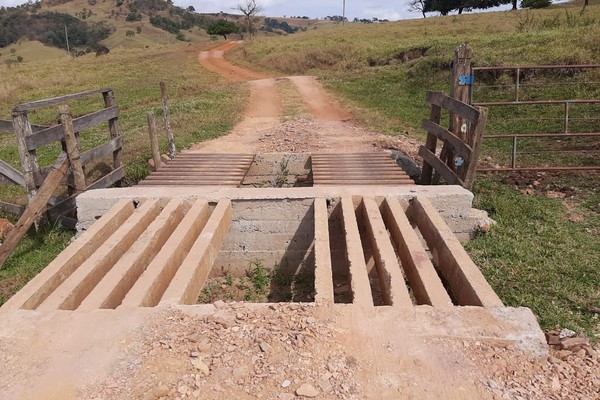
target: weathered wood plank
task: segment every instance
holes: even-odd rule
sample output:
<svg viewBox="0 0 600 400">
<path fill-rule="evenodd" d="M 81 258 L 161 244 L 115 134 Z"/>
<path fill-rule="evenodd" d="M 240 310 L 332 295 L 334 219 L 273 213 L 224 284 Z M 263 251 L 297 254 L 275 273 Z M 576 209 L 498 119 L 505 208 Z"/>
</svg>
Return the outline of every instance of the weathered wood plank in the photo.
<svg viewBox="0 0 600 400">
<path fill-rule="evenodd" d="M 124 178 L 125 172 L 125 168 L 126 167 L 122 166 L 114 170 L 108 174 L 99 179 L 87 187 L 87 190 L 92 190 L 104 188 L 107 188 Z"/>
<path fill-rule="evenodd" d="M 12 115 L 19 153 L 21 161 L 22 172 L 30 201 L 35 195 L 37 191 L 34 175 L 39 169 L 35 153 L 35 151 L 30 152 L 27 146 L 26 140 L 32 133 L 32 129 L 27 116 L 27 112 L 13 112 Z"/>
<path fill-rule="evenodd" d="M 426 101 L 431 104 L 434 104 L 455 114 L 473 123 L 477 123 L 479 118 L 479 110 L 467 104 L 454 99 L 439 92 L 435 92 L 429 91 L 426 96 Z"/>
<path fill-rule="evenodd" d="M 74 119 L 72 120 L 73 124 L 73 128 L 75 132 L 79 132 L 87 128 L 89 128 L 119 116 L 119 110 L 116 106 L 97 111 Z M 56 125 L 27 136 L 26 138 L 26 142 L 28 150 L 33 150 L 38 148 L 63 139 L 64 133 L 64 129 L 62 125 Z"/>
<path fill-rule="evenodd" d="M 175 159 L 184 159 L 188 158 L 197 159 L 219 159 L 251 160 L 254 158 L 254 154 L 236 153 L 179 153 Z"/>
<path fill-rule="evenodd" d="M 14 204 L 2 201 L 0 201 L 0 209 L 11 213 L 20 216 L 25 211 L 26 207 L 24 206 Z"/>
<path fill-rule="evenodd" d="M 67 310 L 75 310 L 83 300 L 114 265 L 142 234 L 156 217 L 161 209 L 159 200 L 146 200 L 135 211 L 105 242 L 101 244 L 93 254 L 86 260 L 53 292 L 39 305 L 38 309 L 47 311 L 60 309 Z"/>
<path fill-rule="evenodd" d="M 161 92 L 162 105 L 163 113 L 163 117 L 165 125 L 170 158 L 174 158 L 176 155 L 176 150 L 174 138 L 172 130 L 170 116 L 168 106 L 168 97 L 167 86 L 165 82 L 161 81 L 159 84 Z"/>
<path fill-rule="evenodd" d="M 316 198 L 314 202 L 314 211 L 315 225 L 314 229 L 315 241 L 314 247 L 315 255 L 315 301 L 319 303 L 334 304 L 333 277 L 330 246 L 328 212 L 326 199 L 322 198 Z"/>
<path fill-rule="evenodd" d="M 456 237 L 428 199 L 423 197 L 416 197 L 412 202 L 413 211 L 412 215 L 420 231 L 425 239 L 442 274 L 448 283 L 451 291 L 459 305 L 466 306 L 503 307 L 502 303 L 481 272 L 473 262 Z"/>
<path fill-rule="evenodd" d="M 34 309 L 81 265 L 87 259 L 92 255 L 101 244 L 105 242 L 108 237 L 114 233 L 133 212 L 135 208 L 132 201 L 123 199 L 118 202 L 86 231 L 63 251 L 22 289 L 13 296 L 3 305 L 3 309 Z"/>
<path fill-rule="evenodd" d="M 392 245 L 377 204 L 373 198 L 363 198 L 364 224 L 366 226 L 378 275 L 384 304 L 400 307 L 412 307 L 412 301 L 405 283 L 401 268 L 398 262 L 396 253 Z"/>
<path fill-rule="evenodd" d="M 154 163 L 154 167 L 155 171 L 160 171 L 162 164 L 161 157 L 158 142 L 156 126 L 156 122 L 154 114 L 152 111 L 147 111 L 147 119 L 149 138 L 150 136 L 151 151 Z"/>
<path fill-rule="evenodd" d="M 434 154 L 423 146 L 421 146 L 419 150 L 419 156 L 423 157 L 424 163 L 428 164 L 434 168 L 444 179 L 448 184 L 453 185 L 459 185 L 464 186 L 464 182 L 454 174 L 455 173 Z"/>
<path fill-rule="evenodd" d="M 83 165 L 88 165 L 88 164 L 108 155 L 112 153 L 116 150 L 122 148 L 123 144 L 123 140 L 122 135 L 102 145 L 96 147 L 90 150 L 81 153 L 81 160 Z"/>
<path fill-rule="evenodd" d="M 420 182 L 423 185 L 430 185 L 431 183 L 433 173 L 433 169 L 431 165 L 423 161 L 422 172 Z M 441 113 L 442 109 L 439 105 L 432 104 L 430 114 L 430 121 L 436 124 L 439 124 L 441 120 Z M 427 134 L 425 148 L 431 152 L 432 154 L 436 154 L 437 137 L 431 134 Z"/>
<path fill-rule="evenodd" d="M 108 121 L 110 136 L 112 140 L 122 135 L 121 134 L 120 125 L 118 120 L 118 116 L 116 116 Z M 107 108 L 117 107 L 116 98 L 113 91 L 111 90 L 103 94 L 104 101 Z M 122 166 L 122 149 L 120 148 L 113 151 L 113 166 L 115 169 Z"/>
<path fill-rule="evenodd" d="M 240 185 L 240 181 L 175 181 L 177 182 L 169 181 L 142 181 L 137 185 L 144 186 L 236 186 Z"/>
<path fill-rule="evenodd" d="M 342 221 L 346 244 L 346 260 L 349 267 L 349 280 L 353 303 L 363 307 L 372 307 L 374 306 L 367 269 L 354 206 L 353 201 L 351 197 L 343 197 L 341 201 Z"/>
<path fill-rule="evenodd" d="M 479 107 L 480 115 L 478 123 L 473 129 L 472 135 L 473 145 L 473 151 L 468 165 L 466 166 L 466 170 L 464 174 L 464 187 L 469 190 L 472 189 L 474 181 L 483 140 L 483 135 L 488 116 L 488 109 Z"/>
<path fill-rule="evenodd" d="M 76 93 L 57 97 L 48 99 L 41 100 L 22 104 L 16 107 L 14 111 L 18 112 L 34 110 L 38 109 L 52 105 L 63 103 L 73 100 L 85 97 L 96 94 L 109 92 L 113 89 L 110 88 L 100 88 Z"/>
<path fill-rule="evenodd" d="M 14 132 L 14 129 L 12 121 L 0 120 L 0 132 L 6 132 L 10 133 Z"/>
<path fill-rule="evenodd" d="M 75 134 L 70 106 L 66 105 L 63 105 L 59 107 L 61 122 L 64 132 L 64 138 L 67 152 L 67 156 L 71 165 L 71 170 L 74 178 L 76 193 L 84 192 L 87 186 L 80 155 L 79 144 Z"/>
<path fill-rule="evenodd" d="M 59 202 L 47 210 L 48 216 L 52 219 L 57 219 L 62 216 L 68 213 L 76 208 L 76 197 L 77 196 L 73 195 Z"/>
<path fill-rule="evenodd" d="M 0 173 L 5 177 L 14 183 L 23 187 L 26 187 L 26 183 L 22 173 L 7 163 L 0 159 Z"/>
<path fill-rule="evenodd" d="M 371 179 L 373 180 L 315 180 L 314 183 L 316 185 L 405 185 L 415 184 L 410 180 L 377 180 Z"/>
<path fill-rule="evenodd" d="M 152 174 L 145 179 L 145 181 L 168 180 L 175 182 L 180 182 L 200 180 L 207 181 L 232 181 L 238 178 L 221 175 L 196 177 L 198 176 L 175 176 L 167 174 L 165 175 L 156 175 Z M 243 176 L 238 174 L 240 182 Z"/>
<path fill-rule="evenodd" d="M 387 197 L 382 206 L 382 214 L 391 236 L 396 246 L 404 270 L 418 304 L 427 304 L 439 308 L 448 308 L 454 306 L 425 250 L 405 213 L 404 208 L 397 199 Z"/>
<path fill-rule="evenodd" d="M 389 172 L 369 171 L 362 171 L 364 172 L 347 173 L 343 176 L 340 176 L 334 173 L 327 172 L 323 172 L 316 174 L 312 173 L 314 178 L 323 179 L 330 179 L 334 180 L 340 178 L 344 178 L 339 180 L 366 179 L 393 179 L 410 180 L 409 176 L 404 173 L 400 171 L 393 172 Z"/>
<path fill-rule="evenodd" d="M 429 120 L 425 119 L 422 123 L 423 128 L 429 133 L 434 135 L 439 139 L 443 140 L 449 144 L 457 155 L 461 156 L 466 162 L 470 161 L 473 150 L 469 145 L 464 142 L 458 137 L 448 130 L 437 124 Z"/>
<path fill-rule="evenodd" d="M 171 235 L 186 213 L 189 205 L 180 199 L 174 199 L 169 202 L 158 216 L 127 252 L 123 255 L 79 306 L 77 310 L 113 309 L 120 305 L 122 300 Z"/>
<path fill-rule="evenodd" d="M 0 120 L 0 132 L 3 132 L 14 133 L 14 129 L 12 121 L 2 120 Z M 47 126 L 32 124 L 30 124 L 32 129 L 32 132 L 37 132 L 48 128 Z"/>
<path fill-rule="evenodd" d="M 46 208 L 48 201 L 63 180 L 69 167 L 69 161 L 65 154 L 62 154 L 38 192 L 19 219 L 14 229 L 9 232 L 4 242 L 0 247 L 0 269 L 14 249 L 29 229 L 43 212 Z"/>
<path fill-rule="evenodd" d="M 181 222 L 159 252 L 126 295 L 123 300 L 120 307 L 152 307 L 158 304 L 173 277 L 206 224 L 210 214 L 208 203 L 197 199 Z"/>
<path fill-rule="evenodd" d="M 196 304 L 198 296 L 203 287 L 212 267 L 218 255 L 219 250 L 232 222 L 232 213 L 231 200 L 227 199 L 222 199 L 218 203 L 202 231 L 179 268 L 165 292 L 159 304 Z"/>
</svg>

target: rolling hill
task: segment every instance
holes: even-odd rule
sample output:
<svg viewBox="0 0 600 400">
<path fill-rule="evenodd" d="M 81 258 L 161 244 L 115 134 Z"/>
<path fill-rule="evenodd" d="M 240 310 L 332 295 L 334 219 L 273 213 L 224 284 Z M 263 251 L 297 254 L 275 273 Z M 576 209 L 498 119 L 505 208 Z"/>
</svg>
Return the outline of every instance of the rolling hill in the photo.
<svg viewBox="0 0 600 400">
<path fill-rule="evenodd" d="M 38 59 L 61 57 L 64 53 L 56 49 L 66 49 L 66 42 L 62 26 L 67 26 L 71 47 L 74 53 L 94 51 L 100 44 L 112 49 L 124 49 L 147 48 L 178 44 L 185 45 L 213 40 L 215 39 L 206 33 L 206 28 L 215 21 L 222 19 L 236 22 L 241 16 L 223 13 L 204 14 L 175 6 L 164 0 L 44 0 L 39 2 L 6 9 L 0 9 L 0 29 L 4 42 L 0 41 L 0 61 L 15 63 L 17 59 L 26 62 Z M 285 34 L 285 30 L 279 29 L 279 24 L 290 28 L 287 33 L 306 29 L 319 21 L 288 18 L 276 21 L 275 28 L 263 32 L 268 35 Z"/>
</svg>

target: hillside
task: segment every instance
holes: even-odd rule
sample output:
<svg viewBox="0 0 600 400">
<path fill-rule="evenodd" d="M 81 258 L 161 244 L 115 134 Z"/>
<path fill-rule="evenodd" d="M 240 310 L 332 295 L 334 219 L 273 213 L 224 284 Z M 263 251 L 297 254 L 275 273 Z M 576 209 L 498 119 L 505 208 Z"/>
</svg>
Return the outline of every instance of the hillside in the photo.
<svg viewBox="0 0 600 400">
<path fill-rule="evenodd" d="M 101 44 L 113 49 L 117 48 L 130 49 L 168 45 L 180 42 L 189 43 L 198 43 L 215 39 L 205 32 L 209 24 L 222 19 L 237 22 L 241 16 L 223 13 L 212 14 L 195 12 L 192 8 L 184 9 L 173 5 L 164 0 L 43 0 L 45 1 L 0 10 L 0 48 L 11 46 L 10 53 L 4 52 L 4 60 L 10 62 L 22 57 L 26 61 L 56 56 L 56 52 L 45 51 L 38 55 L 33 49 L 40 45 L 29 46 L 27 41 L 40 41 L 46 46 L 66 49 L 66 40 L 62 27 L 67 26 L 71 48 L 76 52 L 92 52 Z M 265 18 L 270 23 L 260 28 L 265 35 L 276 35 L 294 33 L 315 25 L 318 21 L 297 18 L 277 19 Z"/>
</svg>

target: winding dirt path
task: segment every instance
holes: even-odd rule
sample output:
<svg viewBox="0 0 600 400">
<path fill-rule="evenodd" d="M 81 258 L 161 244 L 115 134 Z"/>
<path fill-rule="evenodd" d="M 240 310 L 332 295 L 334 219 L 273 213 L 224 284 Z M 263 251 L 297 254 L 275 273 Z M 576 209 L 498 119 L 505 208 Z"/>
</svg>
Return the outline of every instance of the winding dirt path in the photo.
<svg viewBox="0 0 600 400">
<path fill-rule="evenodd" d="M 353 124 L 353 115 L 328 93 L 324 90 L 315 77 L 305 76 L 296 76 L 276 78 L 267 78 L 264 74 L 234 65 L 224 57 L 224 53 L 242 42 L 237 41 L 225 44 L 208 51 L 199 52 L 198 60 L 203 67 L 219 74 L 228 82 L 250 82 L 250 97 L 242 121 L 230 132 L 225 136 L 193 146 L 189 151 L 246 153 L 261 152 L 360 152 L 371 151 L 376 148 L 393 148 L 400 149 L 414 157 L 418 149 L 418 143 L 402 138 L 393 138 L 389 136 L 367 131 Z M 283 115 L 282 100 L 278 86 L 290 81 L 310 114 L 310 118 L 289 118 Z"/>
</svg>

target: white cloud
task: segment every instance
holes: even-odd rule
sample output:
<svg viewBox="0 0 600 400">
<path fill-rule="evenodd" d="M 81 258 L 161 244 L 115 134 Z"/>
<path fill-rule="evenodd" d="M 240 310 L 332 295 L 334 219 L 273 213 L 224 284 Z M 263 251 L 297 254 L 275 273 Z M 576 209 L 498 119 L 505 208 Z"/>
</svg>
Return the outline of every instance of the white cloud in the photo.
<svg viewBox="0 0 600 400">
<path fill-rule="evenodd" d="M 26 0 L 0 0 L 0 6 L 10 7 L 26 3 Z"/>
</svg>

